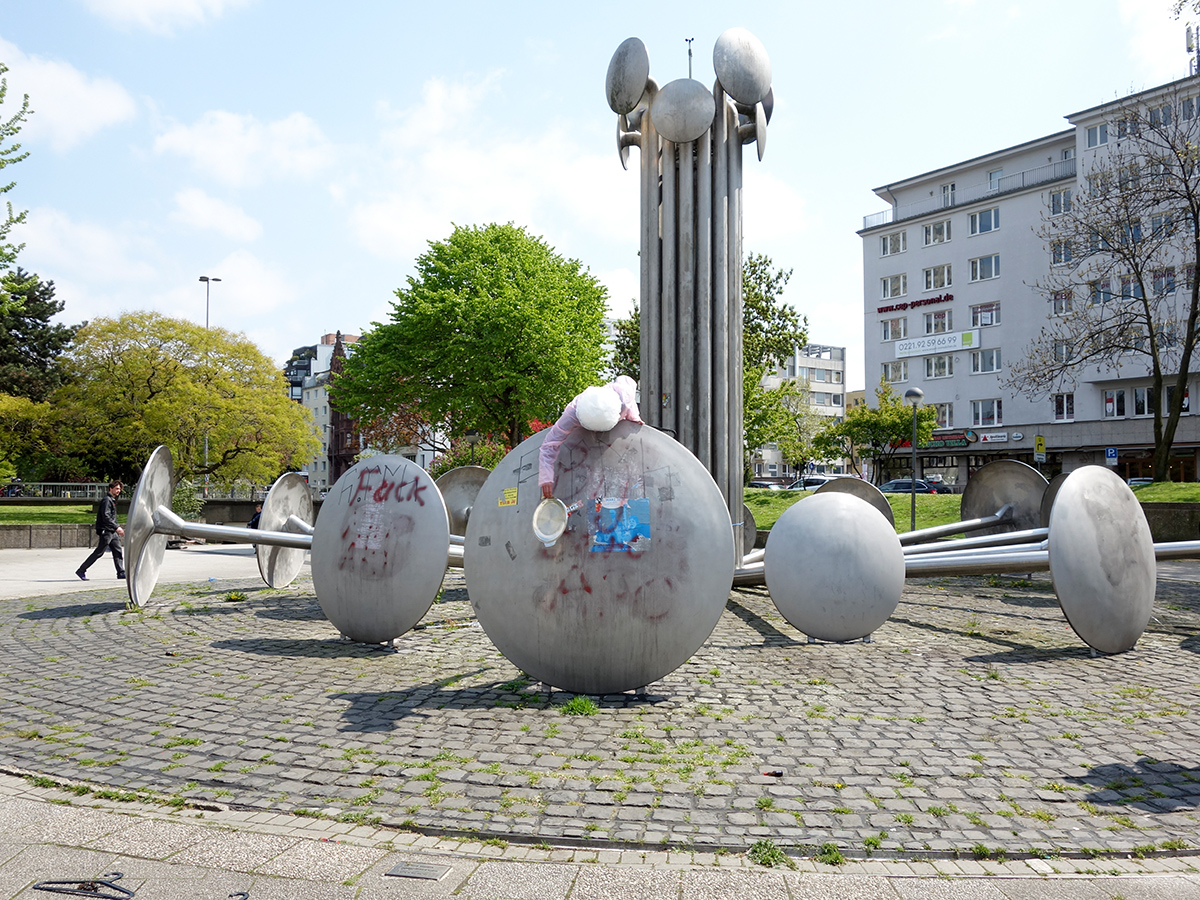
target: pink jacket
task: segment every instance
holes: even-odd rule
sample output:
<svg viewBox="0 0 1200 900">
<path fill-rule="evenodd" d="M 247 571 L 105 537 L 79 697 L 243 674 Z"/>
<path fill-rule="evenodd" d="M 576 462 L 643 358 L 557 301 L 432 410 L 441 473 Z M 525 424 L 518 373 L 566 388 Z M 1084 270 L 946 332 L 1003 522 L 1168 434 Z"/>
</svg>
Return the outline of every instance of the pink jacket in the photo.
<svg viewBox="0 0 1200 900">
<path fill-rule="evenodd" d="M 555 465 L 561 445 L 574 429 L 581 427 L 576 411 L 576 397 L 567 406 L 560 417 L 549 430 L 539 452 L 539 487 L 553 483 Z M 637 384 L 631 377 L 621 375 L 608 384 L 619 396 L 622 404 L 621 419 L 643 424 L 636 400 Z"/>
</svg>

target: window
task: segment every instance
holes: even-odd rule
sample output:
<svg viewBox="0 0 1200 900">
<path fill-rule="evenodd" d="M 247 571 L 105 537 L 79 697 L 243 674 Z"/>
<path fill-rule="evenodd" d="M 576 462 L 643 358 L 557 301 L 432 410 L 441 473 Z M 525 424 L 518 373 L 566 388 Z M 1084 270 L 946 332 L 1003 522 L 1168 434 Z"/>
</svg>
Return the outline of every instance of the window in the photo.
<svg viewBox="0 0 1200 900">
<path fill-rule="evenodd" d="M 988 399 L 984 400 L 971 401 L 972 411 L 972 425 L 977 426 L 998 426 L 1002 424 L 1002 399 Z"/>
<path fill-rule="evenodd" d="M 989 191 L 997 191 L 1000 187 L 1000 181 L 1003 176 L 1003 168 L 1000 169 L 989 171 L 988 175 L 989 187 Z"/>
<path fill-rule="evenodd" d="M 937 419 L 935 428 L 947 428 L 952 427 L 952 402 L 934 404 L 937 414 Z"/>
<path fill-rule="evenodd" d="M 827 370 L 818 368 L 813 368 L 809 370 L 810 380 L 819 382 L 823 382 L 827 380 Z"/>
<path fill-rule="evenodd" d="M 843 383 L 843 373 L 838 370 L 831 370 L 831 381 L 838 384 Z"/>
<path fill-rule="evenodd" d="M 1104 279 L 1089 283 L 1089 302 L 1093 305 L 1106 303 L 1112 300 L 1110 280 Z"/>
<path fill-rule="evenodd" d="M 1108 193 L 1112 185 L 1112 176 L 1110 172 L 1104 171 L 1090 173 L 1087 177 L 1088 193 L 1096 197 L 1101 197 Z"/>
<path fill-rule="evenodd" d="M 1173 230 L 1173 219 L 1171 213 L 1166 213 L 1151 215 L 1151 228 L 1152 236 L 1157 237 L 1170 235 Z"/>
<path fill-rule="evenodd" d="M 1074 397 L 1073 393 L 1053 394 L 1054 416 L 1055 421 L 1074 421 Z"/>
<path fill-rule="evenodd" d="M 901 274 L 881 279 L 882 287 L 882 295 L 883 299 L 888 299 L 905 296 L 907 292 L 907 278 L 906 274 Z"/>
<path fill-rule="evenodd" d="M 1073 292 L 1069 290 L 1054 291 L 1052 297 L 1053 315 L 1066 315 L 1072 311 L 1073 301 Z"/>
<path fill-rule="evenodd" d="M 1135 163 L 1122 167 L 1118 171 L 1118 187 L 1122 190 L 1137 190 L 1140 186 L 1140 167 Z"/>
<path fill-rule="evenodd" d="M 884 363 L 882 367 L 883 371 L 883 378 L 890 383 L 903 382 L 908 380 L 908 360 L 899 360 L 894 362 Z"/>
<path fill-rule="evenodd" d="M 1182 118 L 1186 120 L 1194 117 L 1196 113 L 1196 105 L 1195 98 L 1189 97 L 1182 100 L 1181 110 Z"/>
<path fill-rule="evenodd" d="M 843 395 L 839 393 L 830 394 L 832 405 L 836 407 L 841 407 L 843 404 Z"/>
<path fill-rule="evenodd" d="M 1071 359 L 1071 346 L 1069 342 L 1061 340 L 1057 340 L 1053 342 L 1052 353 L 1054 362 L 1058 364 L 1065 364 Z"/>
<path fill-rule="evenodd" d="M 1122 389 L 1112 389 L 1103 391 L 1103 403 L 1102 416 L 1105 418 L 1112 418 L 1125 417 L 1125 391 Z"/>
<path fill-rule="evenodd" d="M 1087 147 L 1091 148 L 1106 144 L 1108 140 L 1107 129 L 1107 124 L 1103 123 L 1096 126 L 1092 126 L 1087 129 Z"/>
<path fill-rule="evenodd" d="M 925 357 L 925 376 L 927 379 L 953 377 L 953 355 L 948 354 Z"/>
<path fill-rule="evenodd" d="M 999 208 L 993 208 L 977 213 L 970 214 L 970 235 L 986 233 L 1000 228 Z"/>
<path fill-rule="evenodd" d="M 1108 240 L 1107 236 L 1098 231 L 1093 230 L 1089 232 L 1088 242 L 1089 252 L 1096 253 L 1109 250 L 1111 246 Z"/>
<path fill-rule="evenodd" d="M 942 204 L 944 208 L 953 206 L 955 203 L 955 192 L 956 186 L 954 182 L 943 184 L 941 188 L 942 194 Z"/>
<path fill-rule="evenodd" d="M 1050 197 L 1050 215 L 1057 216 L 1070 211 L 1071 207 L 1071 189 L 1065 189 L 1059 191 L 1051 192 Z"/>
<path fill-rule="evenodd" d="M 881 341 L 892 341 L 905 338 L 907 336 L 906 317 L 901 317 L 881 321 L 882 335 Z"/>
<path fill-rule="evenodd" d="M 1061 152 L 1061 159 L 1064 161 L 1076 158 L 1076 151 L 1075 147 L 1070 147 L 1068 148 L 1064 148 Z"/>
<path fill-rule="evenodd" d="M 1189 389 L 1185 385 L 1181 411 L 1182 416 L 1190 413 L 1190 402 Z M 1174 396 L 1175 385 L 1167 385 L 1165 389 L 1167 407 L 1169 408 Z"/>
<path fill-rule="evenodd" d="M 1061 265 L 1070 264 L 1072 257 L 1072 247 L 1070 241 L 1056 241 L 1051 244 L 1052 265 Z"/>
<path fill-rule="evenodd" d="M 1000 324 L 1000 302 L 995 302 L 972 306 L 970 310 L 971 314 L 971 328 L 987 327 Z"/>
<path fill-rule="evenodd" d="M 1140 280 L 1131 275 L 1121 277 L 1121 299 L 1125 300 L 1136 299 L 1142 299 L 1144 295 Z"/>
<path fill-rule="evenodd" d="M 975 282 L 1000 277 L 1000 257 L 996 255 L 978 258 L 970 261 L 970 281 Z"/>
<path fill-rule="evenodd" d="M 1175 268 L 1156 269 L 1153 273 L 1153 289 L 1155 296 L 1161 296 L 1175 292 Z"/>
<path fill-rule="evenodd" d="M 881 236 L 881 256 L 887 256 L 905 252 L 907 248 L 906 231 L 901 231 L 887 235 Z"/>
<path fill-rule="evenodd" d="M 1151 108 L 1149 112 L 1150 127 L 1170 126 L 1172 119 L 1172 109 L 1170 103 L 1159 107 Z"/>
<path fill-rule="evenodd" d="M 1139 243 L 1142 239 L 1142 232 L 1140 219 L 1134 219 L 1122 226 L 1122 235 L 1126 244 L 1134 244 Z"/>
<path fill-rule="evenodd" d="M 927 291 L 932 290 L 936 290 L 951 286 L 952 282 L 951 275 L 951 264 L 935 266 L 924 270 L 924 289 Z"/>
<path fill-rule="evenodd" d="M 1132 116 L 1129 118 L 1118 120 L 1117 127 L 1118 138 L 1122 138 L 1128 135 L 1137 136 L 1140 131 L 1140 124 L 1137 119 Z"/>
<path fill-rule="evenodd" d="M 929 246 L 946 242 L 951 239 L 951 220 L 944 220 L 942 221 L 924 225 L 924 245 Z"/>
<path fill-rule="evenodd" d="M 971 353 L 972 367 L 972 373 L 988 373 L 1000 371 L 1001 365 L 1001 351 L 999 347 L 994 349 L 974 351 Z"/>
<path fill-rule="evenodd" d="M 1148 387 L 1133 388 L 1133 416 L 1152 416 L 1155 412 L 1155 394 L 1152 388 Z"/>
<path fill-rule="evenodd" d="M 946 333 L 952 330 L 952 310 L 942 310 L 935 312 L 924 314 L 924 332 L 926 335 Z"/>
</svg>

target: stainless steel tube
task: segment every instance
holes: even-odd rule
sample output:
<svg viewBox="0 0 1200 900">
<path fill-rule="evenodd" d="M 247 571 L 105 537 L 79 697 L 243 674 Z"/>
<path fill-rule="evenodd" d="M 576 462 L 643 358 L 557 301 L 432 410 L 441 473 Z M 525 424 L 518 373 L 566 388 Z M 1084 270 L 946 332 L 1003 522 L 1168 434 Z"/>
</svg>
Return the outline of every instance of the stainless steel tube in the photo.
<svg viewBox="0 0 1200 900">
<path fill-rule="evenodd" d="M 261 544 L 299 549 L 311 549 L 313 535 L 249 529 L 241 527 L 213 525 L 185 521 L 171 510 L 163 506 L 158 506 L 153 515 L 155 533 L 176 534 L 189 538 L 218 540 L 234 543 Z"/>
</svg>

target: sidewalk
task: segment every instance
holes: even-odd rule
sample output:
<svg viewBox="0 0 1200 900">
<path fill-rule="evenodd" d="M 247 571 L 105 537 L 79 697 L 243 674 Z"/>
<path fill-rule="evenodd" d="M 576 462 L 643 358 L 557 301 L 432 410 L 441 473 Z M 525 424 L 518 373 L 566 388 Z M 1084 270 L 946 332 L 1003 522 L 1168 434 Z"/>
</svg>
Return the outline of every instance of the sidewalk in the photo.
<svg viewBox="0 0 1200 900">
<path fill-rule="evenodd" d="M 736 592 L 716 632 L 694 660 L 656 686 L 650 703 L 605 696 L 592 717 L 570 717 L 501 658 L 476 626 L 455 572 L 440 602 L 392 654 L 338 640 L 316 606 L 307 572 L 286 592 L 263 588 L 249 547 L 168 551 L 158 592 L 146 611 L 126 612 L 120 582 L 73 579 L 79 551 L 0 551 L 0 893 L 0 897 L 46 897 L 32 883 L 125 873 L 117 884 L 144 898 L 315 898 L 462 897 L 495 900 L 606 898 L 1067 898 L 1200 898 L 1196 692 L 1200 592 L 1184 567 L 1161 582 L 1156 621 L 1135 652 L 1096 660 L 1080 649 L 1042 583 L 943 580 L 915 585 L 872 645 L 806 645 L 760 594 Z M 796 869 L 757 866 L 743 851 L 761 838 L 788 849 Z M 385 875 L 407 861 L 422 875 L 446 870 L 438 881 Z M 812 858 L 826 841 L 846 857 L 840 866 Z M 784 777 L 762 777 L 768 763 L 785 771 Z"/>
</svg>

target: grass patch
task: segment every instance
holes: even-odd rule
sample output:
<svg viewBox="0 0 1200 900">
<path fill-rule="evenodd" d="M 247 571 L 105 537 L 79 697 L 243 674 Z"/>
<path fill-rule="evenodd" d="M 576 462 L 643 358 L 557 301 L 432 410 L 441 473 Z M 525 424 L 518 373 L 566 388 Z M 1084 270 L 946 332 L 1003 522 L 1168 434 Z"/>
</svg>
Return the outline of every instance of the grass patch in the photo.
<svg viewBox="0 0 1200 900">
<path fill-rule="evenodd" d="M 819 862 L 833 866 L 839 866 L 845 864 L 845 858 L 835 843 L 831 842 L 826 842 L 821 845 L 815 858 Z"/>
<path fill-rule="evenodd" d="M 795 862 L 769 839 L 762 839 L 752 844 L 747 853 L 749 859 L 757 865 L 770 868 L 785 866 L 792 869 L 796 868 Z"/>
<path fill-rule="evenodd" d="M 560 711 L 567 715 L 593 716 L 599 712 L 599 706 L 590 697 L 580 696 L 576 696 L 560 706 Z"/>
</svg>

